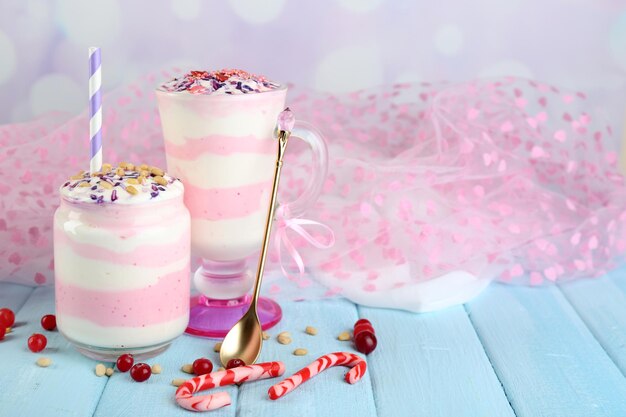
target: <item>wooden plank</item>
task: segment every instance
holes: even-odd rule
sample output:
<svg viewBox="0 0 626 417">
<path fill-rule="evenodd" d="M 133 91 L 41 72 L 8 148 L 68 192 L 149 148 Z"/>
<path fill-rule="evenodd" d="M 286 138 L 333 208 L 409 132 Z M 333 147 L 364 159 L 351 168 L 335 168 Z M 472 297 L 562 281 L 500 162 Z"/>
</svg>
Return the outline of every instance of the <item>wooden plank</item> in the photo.
<svg viewBox="0 0 626 417">
<path fill-rule="evenodd" d="M 375 328 L 378 341 L 378 348 L 369 355 L 370 374 L 372 379 L 379 417 L 412 416 L 444 417 L 483 416 L 514 416 L 513 412 L 463 307 L 453 307 L 440 312 L 420 314 L 389 310 L 358 307 L 360 316 L 369 319 Z"/>
<path fill-rule="evenodd" d="M 568 300 L 576 310 L 578 314 L 620 370 L 626 376 L 626 268 L 620 268 L 603 277 L 596 279 L 583 279 L 561 285 L 560 289 Z"/>
<path fill-rule="evenodd" d="M 16 313 L 16 320 L 19 326 L 20 318 L 17 314 L 21 308 L 33 291 L 34 287 L 10 283 L 6 283 L 0 282 L 0 308 L 9 308 Z"/>
<path fill-rule="evenodd" d="M 7 416 L 37 417 L 46 415 L 55 416 L 91 416 L 106 382 L 106 378 L 97 378 L 94 374 L 94 366 L 93 362 L 74 351 L 61 335 L 57 331 L 49 332 L 42 329 L 39 322 L 43 315 L 54 312 L 53 287 L 41 287 L 34 290 L 17 315 L 17 322 L 21 324 L 0 343 L 0 391 L 0 416 Z M 45 334 L 48 340 L 47 347 L 43 352 L 35 354 L 27 349 L 27 339 L 34 332 Z M 43 356 L 51 358 L 54 363 L 48 368 L 38 367 L 34 361 Z"/>
<path fill-rule="evenodd" d="M 184 373 L 179 369 L 185 364 L 192 363 L 196 358 L 207 357 L 213 362 L 216 368 L 220 366 L 218 354 L 212 351 L 216 340 L 205 339 L 184 335 L 175 340 L 167 351 L 157 357 L 143 361 L 151 365 L 158 363 L 162 366 L 163 372 L 157 375 L 152 375 L 150 379 L 142 383 L 134 382 L 128 373 L 121 373 L 117 372 L 110 378 L 102 395 L 94 416 L 99 417 L 127 417 L 149 416 L 154 417 L 165 416 L 169 417 L 182 416 L 190 417 L 193 413 L 178 406 L 174 399 L 176 388 L 170 384 L 174 378 L 190 379 L 192 375 Z M 219 389 L 230 393 L 232 405 L 211 412 L 210 415 L 220 417 L 235 416 L 238 398 L 238 390 L 236 386 L 230 386 Z"/>
<path fill-rule="evenodd" d="M 239 400 L 237 408 L 238 416 L 260 417 L 291 416 L 305 417 L 330 416 L 347 416 L 352 415 L 361 417 L 376 416 L 376 409 L 372 390 L 371 375 L 369 371 L 358 384 L 350 385 L 343 380 L 348 368 L 328 369 L 303 384 L 294 391 L 275 401 L 268 400 L 267 392 L 270 386 L 281 381 L 325 354 L 340 351 L 356 352 L 350 342 L 341 342 L 336 338 L 339 333 L 349 329 L 358 318 L 356 308 L 353 304 L 343 300 L 329 300 L 316 302 L 286 302 L 282 304 L 284 318 L 275 329 L 269 330 L 272 338 L 265 342 L 260 361 L 282 360 L 286 366 L 285 377 L 245 384 L 240 387 Z M 282 331 L 290 331 L 293 342 L 288 345 L 282 345 L 277 342 L 275 336 Z M 306 348 L 308 352 L 307 356 L 295 356 L 291 353 L 297 348 Z M 318 328 L 318 335 L 312 336 L 305 333 L 305 329 L 308 325 Z"/>
<path fill-rule="evenodd" d="M 548 416 L 552 417 L 623 416 L 626 409 L 626 380 L 568 302 L 556 287 L 539 288 L 517 287 L 493 284 L 485 293 L 467 305 L 470 317 L 497 374 L 518 417 Z"/>
</svg>

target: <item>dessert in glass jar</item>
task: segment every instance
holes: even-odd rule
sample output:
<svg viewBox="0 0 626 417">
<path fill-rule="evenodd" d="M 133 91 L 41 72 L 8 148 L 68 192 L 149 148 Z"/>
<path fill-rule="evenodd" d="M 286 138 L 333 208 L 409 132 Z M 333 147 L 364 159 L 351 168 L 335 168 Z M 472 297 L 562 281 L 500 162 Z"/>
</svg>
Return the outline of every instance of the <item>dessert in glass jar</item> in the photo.
<svg viewBox="0 0 626 417">
<path fill-rule="evenodd" d="M 56 314 L 59 331 L 84 355 L 100 360 L 114 360 L 120 353 L 131 353 L 140 358 L 151 357 L 165 350 L 173 340 L 184 332 L 189 319 L 190 215 L 183 201 L 183 183 L 156 167 L 122 163 L 115 167 L 104 163 L 101 172 L 91 174 L 82 172 L 71 177 L 60 189 L 61 201 L 54 217 L 54 246 Z"/>
</svg>

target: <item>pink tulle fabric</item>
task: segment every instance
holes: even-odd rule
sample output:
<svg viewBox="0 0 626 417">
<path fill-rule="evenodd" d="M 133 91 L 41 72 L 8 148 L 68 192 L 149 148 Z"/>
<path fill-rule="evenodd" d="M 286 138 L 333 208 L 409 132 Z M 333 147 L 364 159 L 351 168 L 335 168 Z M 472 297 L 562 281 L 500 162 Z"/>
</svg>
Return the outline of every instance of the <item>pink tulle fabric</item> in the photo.
<svg viewBox="0 0 626 417">
<path fill-rule="evenodd" d="M 288 274 L 279 273 L 277 244 L 269 257 L 274 270 L 264 288 L 273 297 L 302 299 L 366 293 L 375 305 L 395 305 L 383 300 L 391 294 L 461 269 L 481 278 L 496 278 L 506 282 L 536 285 L 583 277 L 598 277 L 617 264 L 626 247 L 626 186 L 618 169 L 611 128 L 587 112 L 584 93 L 563 91 L 549 85 L 523 79 L 507 78 L 454 84 L 398 84 L 342 95 L 314 93 L 291 87 L 288 103 L 298 118 L 312 123 L 327 136 L 330 159 L 329 174 L 317 206 L 303 217 L 331 227 L 337 240 L 331 249 L 320 249 L 329 238 L 323 227 L 304 221 L 307 237 L 289 227 L 289 217 L 277 221 L 281 236 L 302 258 L 307 270 L 300 275 L 283 243 L 280 258 Z M 70 175 L 88 166 L 88 126 L 86 113 L 74 118 L 54 113 L 26 124 L 0 126 L 0 279 L 29 284 L 49 284 L 53 278 L 52 239 L 52 215 L 58 203 L 58 186 Z M 104 161 L 124 160 L 165 166 L 163 144 L 153 88 L 174 74 L 166 72 L 149 75 L 104 97 Z M 281 200 L 287 201 L 303 189 L 310 170 L 307 152 L 295 145 L 288 152 L 281 187 Z"/>
</svg>

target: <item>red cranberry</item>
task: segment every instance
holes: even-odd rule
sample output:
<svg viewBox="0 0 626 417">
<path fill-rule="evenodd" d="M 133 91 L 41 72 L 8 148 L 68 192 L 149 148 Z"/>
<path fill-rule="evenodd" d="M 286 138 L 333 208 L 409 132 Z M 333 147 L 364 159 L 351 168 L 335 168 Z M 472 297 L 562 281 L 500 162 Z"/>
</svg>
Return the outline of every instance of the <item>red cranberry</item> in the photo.
<svg viewBox="0 0 626 417">
<path fill-rule="evenodd" d="M 367 324 L 371 325 L 371 323 L 368 319 L 362 318 L 355 322 L 354 327 L 358 326 L 360 324 Z"/>
<path fill-rule="evenodd" d="M 375 333 L 373 326 L 370 324 L 365 324 L 361 323 L 363 324 L 355 325 L 353 333 L 356 334 L 357 334 L 362 331 L 368 331 L 372 333 Z"/>
<path fill-rule="evenodd" d="M 372 352 L 376 348 L 377 344 L 377 340 L 375 335 L 370 332 L 364 331 L 359 333 L 354 336 L 354 342 L 357 350 L 364 354 L 368 354 Z"/>
<path fill-rule="evenodd" d="M 226 365 L 226 369 L 230 369 L 242 366 L 245 366 L 245 362 L 242 360 L 238 358 L 234 358 L 234 359 L 229 360 L 227 364 Z"/>
<path fill-rule="evenodd" d="M 143 382 L 147 380 L 151 375 L 151 369 L 149 365 L 144 363 L 136 363 L 130 370 L 130 374 L 133 380 L 137 382 Z"/>
<path fill-rule="evenodd" d="M 200 359 L 196 359 L 193 363 L 193 371 L 195 375 L 202 375 L 211 373 L 213 369 L 213 365 L 211 361 L 209 359 L 205 358 L 198 358 Z"/>
<path fill-rule="evenodd" d="M 27 343 L 28 347 L 31 351 L 36 353 L 41 351 L 46 347 L 47 343 L 47 339 L 44 335 L 36 333 L 29 338 Z"/>
<path fill-rule="evenodd" d="M 56 319 L 55 315 L 49 314 L 48 315 L 44 315 L 41 320 L 41 324 L 44 329 L 50 331 L 54 330 L 56 327 Z"/>
<path fill-rule="evenodd" d="M 14 325 L 15 321 L 15 315 L 13 311 L 8 308 L 4 308 L 0 309 L 0 321 L 2 321 L 5 323 L 5 327 L 11 327 Z"/>
<path fill-rule="evenodd" d="M 123 354 L 118 357 L 116 364 L 117 368 L 120 372 L 126 372 L 130 370 L 134 363 L 134 359 L 132 354 Z"/>
</svg>

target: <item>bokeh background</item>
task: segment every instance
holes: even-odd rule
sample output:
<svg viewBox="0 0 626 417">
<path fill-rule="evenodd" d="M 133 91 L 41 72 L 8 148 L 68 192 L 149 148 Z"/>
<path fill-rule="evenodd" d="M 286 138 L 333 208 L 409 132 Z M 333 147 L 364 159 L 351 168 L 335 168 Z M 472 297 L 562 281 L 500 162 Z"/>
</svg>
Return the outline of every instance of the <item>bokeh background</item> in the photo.
<svg viewBox="0 0 626 417">
<path fill-rule="evenodd" d="M 342 92 L 400 81 L 466 80 L 470 78 L 503 75 L 519 75 L 590 93 L 593 111 L 602 111 L 618 131 L 622 129 L 626 104 L 626 2 L 615 0 L 481 0 L 465 1 L 443 0 L 327 0 L 305 1 L 269 0 L 133 0 L 0 0 L 0 123 L 27 121 L 53 109 L 76 113 L 86 110 L 87 100 L 87 46 L 102 46 L 104 89 L 111 90 L 150 70 L 175 66 L 201 68 L 239 67 L 267 75 L 271 78 L 326 91 Z"/>
</svg>

